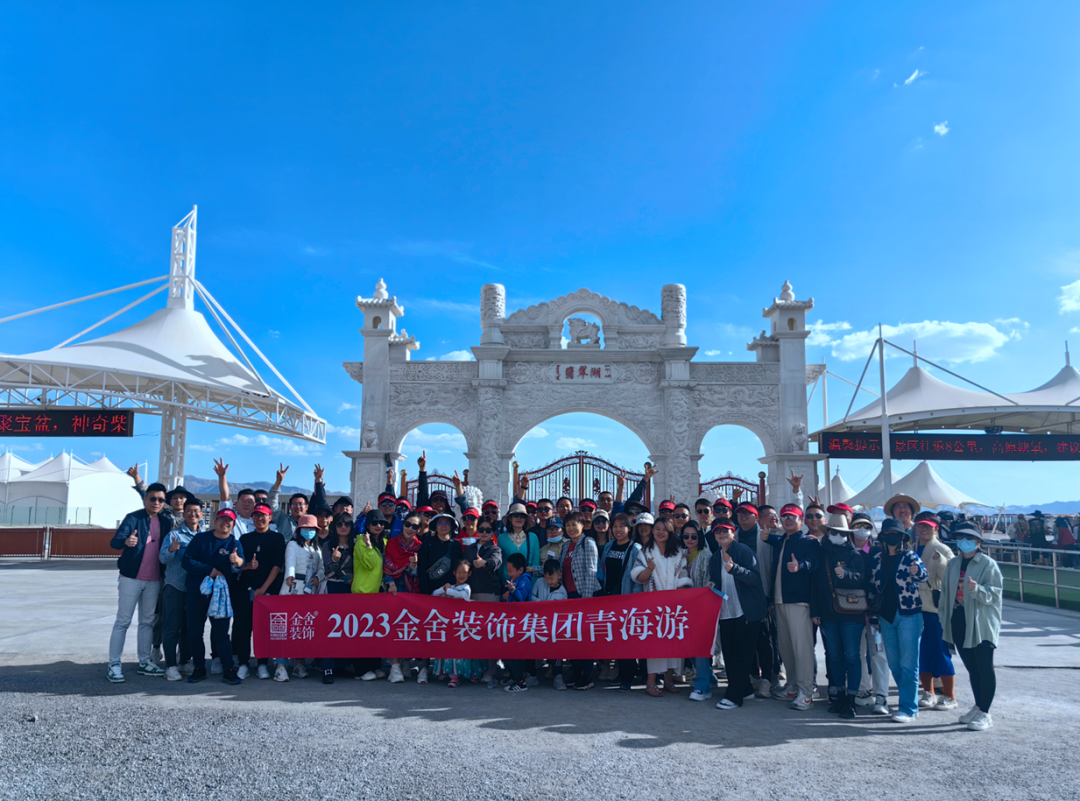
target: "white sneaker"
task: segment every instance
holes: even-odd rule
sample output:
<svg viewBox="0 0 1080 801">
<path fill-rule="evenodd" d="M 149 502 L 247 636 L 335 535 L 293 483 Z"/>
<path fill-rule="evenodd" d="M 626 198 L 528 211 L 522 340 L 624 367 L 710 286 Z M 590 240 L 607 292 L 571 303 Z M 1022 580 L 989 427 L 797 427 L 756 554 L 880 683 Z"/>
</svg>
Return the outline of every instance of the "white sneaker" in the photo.
<svg viewBox="0 0 1080 801">
<path fill-rule="evenodd" d="M 107 677 L 108 681 L 115 683 L 121 683 L 125 681 L 125 678 L 122 671 L 121 663 L 117 662 L 116 663 L 112 663 L 108 666 Z"/>
<path fill-rule="evenodd" d="M 703 693 L 695 690 L 689 694 L 689 699 L 693 701 L 704 701 L 709 700 L 712 696 L 710 690 Z"/>
<path fill-rule="evenodd" d="M 934 709 L 940 711 L 949 711 L 954 710 L 959 706 L 956 700 L 944 695 L 939 695 L 935 704 Z"/>
<path fill-rule="evenodd" d="M 194 664 L 191 660 L 178 667 L 180 673 L 185 676 L 190 676 L 194 671 Z"/>
<path fill-rule="evenodd" d="M 890 714 L 886 699 L 885 697 L 876 695 L 873 709 L 872 710 L 872 714 L 885 716 Z"/>
<path fill-rule="evenodd" d="M 421 667 L 418 673 L 416 680 L 418 684 L 428 684 L 428 673 L 427 668 Z"/>
<path fill-rule="evenodd" d="M 169 681 L 180 681 L 184 679 L 179 670 L 176 666 L 169 666 L 165 672 L 165 678 Z"/>
<path fill-rule="evenodd" d="M 872 706 L 876 703 L 873 694 L 868 691 L 862 691 L 855 697 L 855 705 L 865 707 Z"/>
<path fill-rule="evenodd" d="M 241 665 L 237 672 L 237 678 L 244 680 L 248 679 L 250 675 L 250 669 L 246 663 Z"/>
<path fill-rule="evenodd" d="M 790 704 L 790 708 L 800 711 L 806 711 L 814 707 L 814 703 L 813 699 L 801 694 Z"/>
<path fill-rule="evenodd" d="M 724 698 L 715 705 L 717 709 L 726 710 L 730 710 L 739 708 L 738 705 L 728 699 Z M 812 701 L 811 704 L 812 707 Z"/>
<path fill-rule="evenodd" d="M 267 665 L 260 664 L 257 669 L 257 678 L 263 680 L 272 678 Z"/>
<path fill-rule="evenodd" d="M 387 677 L 387 672 L 381 669 L 381 668 L 374 671 L 376 679 L 382 679 Z"/>
<path fill-rule="evenodd" d="M 756 697 L 766 699 L 771 696 L 771 684 L 769 680 L 761 679 L 755 693 Z"/>
<path fill-rule="evenodd" d="M 933 693 L 920 689 L 918 700 L 918 707 L 921 709 L 926 709 L 934 707 L 938 697 Z"/>
<path fill-rule="evenodd" d="M 288 671 L 285 665 L 276 665 L 275 672 L 273 678 L 275 682 L 290 682 Z"/>
<path fill-rule="evenodd" d="M 980 711 L 967 725 L 969 730 L 978 731 L 985 731 L 993 726 L 993 722 L 990 713 L 985 713 Z"/>
<path fill-rule="evenodd" d="M 213 675 L 219 675 L 223 674 L 223 669 L 222 662 L 220 658 L 214 658 L 211 663 L 209 673 Z"/>
<path fill-rule="evenodd" d="M 151 655 L 151 659 L 155 662 L 160 663 L 164 662 L 164 655 L 163 650 L 161 646 L 156 646 L 152 648 Z"/>
<path fill-rule="evenodd" d="M 561 672 L 554 677 L 553 685 L 555 690 L 567 690 L 567 686 Z"/>
<path fill-rule="evenodd" d="M 892 715 L 891 720 L 896 723 L 906 724 L 914 722 L 917 717 L 917 712 L 914 716 L 901 711 L 898 711 Z"/>
<path fill-rule="evenodd" d="M 364 681 L 373 681 L 379 678 L 375 671 L 369 671 L 359 676 L 359 680 Z"/>
<path fill-rule="evenodd" d="M 390 670 L 388 682 L 391 683 L 404 683 L 404 677 L 401 669 L 400 664 L 392 664 Z"/>
<path fill-rule="evenodd" d="M 981 711 L 978 706 L 974 706 L 967 712 L 960 716 L 959 721 L 962 724 L 969 724 Z"/>
<path fill-rule="evenodd" d="M 149 660 L 140 664 L 136 672 L 140 675 L 154 677 L 164 677 L 165 671 L 152 661 Z"/>
<path fill-rule="evenodd" d="M 293 670 L 293 676 L 303 679 L 308 677 L 308 672 L 305 666 L 302 661 L 298 661 Z"/>
</svg>

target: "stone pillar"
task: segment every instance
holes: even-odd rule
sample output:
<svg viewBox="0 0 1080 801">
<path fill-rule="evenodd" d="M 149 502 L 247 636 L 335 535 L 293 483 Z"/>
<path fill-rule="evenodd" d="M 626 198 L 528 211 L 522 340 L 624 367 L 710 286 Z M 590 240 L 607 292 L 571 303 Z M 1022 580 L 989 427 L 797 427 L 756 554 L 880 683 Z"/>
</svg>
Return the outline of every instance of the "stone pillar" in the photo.
<svg viewBox="0 0 1080 801">
<path fill-rule="evenodd" d="M 686 305 L 686 289 L 684 285 L 678 284 L 670 284 L 664 286 L 662 290 L 662 320 L 666 327 L 663 342 L 666 347 L 677 346 L 685 346 L 687 342 L 685 332 L 687 318 Z"/>
<path fill-rule="evenodd" d="M 385 488 L 387 481 L 387 467 L 385 463 L 385 453 L 366 451 L 343 451 L 344 455 L 352 461 L 352 467 L 350 477 L 350 492 L 357 510 L 362 509 L 366 502 L 371 502 L 374 509 L 377 497 Z M 406 458 L 401 452 L 390 452 L 390 457 L 395 469 L 394 490 L 396 496 L 398 492 L 398 464 Z"/>
<path fill-rule="evenodd" d="M 504 344 L 501 326 L 505 319 L 505 289 L 502 284 L 484 284 L 481 290 L 481 320 L 482 328 L 481 345 L 498 344 Z"/>
<path fill-rule="evenodd" d="M 662 473 L 666 475 L 663 492 L 658 501 L 674 494 L 678 502 L 685 502 L 692 507 L 697 497 L 699 486 L 695 479 L 697 475 L 695 453 L 691 440 L 691 424 L 693 417 L 691 391 L 688 386 L 669 386 L 664 389 L 665 421 L 664 438 L 667 452 Z"/>
<path fill-rule="evenodd" d="M 503 510 L 507 507 L 510 473 L 510 461 L 503 453 L 504 409 L 503 396 L 506 381 L 494 380 L 480 380 L 478 388 L 478 404 L 479 434 L 475 457 L 470 453 L 470 482 L 479 487 L 483 493 L 485 500 L 495 500 Z"/>
</svg>

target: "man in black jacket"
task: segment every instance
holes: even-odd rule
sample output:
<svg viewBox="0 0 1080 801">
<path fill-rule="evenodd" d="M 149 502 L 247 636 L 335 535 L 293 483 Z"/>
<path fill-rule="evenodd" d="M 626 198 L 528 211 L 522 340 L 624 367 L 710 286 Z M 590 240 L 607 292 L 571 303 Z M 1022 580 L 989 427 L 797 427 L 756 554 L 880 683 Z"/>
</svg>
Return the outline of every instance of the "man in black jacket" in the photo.
<svg viewBox="0 0 1080 801">
<path fill-rule="evenodd" d="M 107 678 L 110 682 L 119 683 L 125 681 L 122 671 L 121 662 L 127 631 L 137 605 L 139 612 L 138 635 L 139 675 L 164 676 L 164 671 L 152 661 L 151 654 L 156 608 L 161 588 L 161 565 L 159 554 L 163 539 L 171 530 L 172 518 L 161 515 L 166 503 L 166 490 L 163 484 L 154 483 L 147 488 L 144 498 L 144 509 L 128 514 L 121 523 L 110 543 L 112 549 L 122 551 L 116 563 L 120 572 L 118 609 L 110 639 Z"/>
<path fill-rule="evenodd" d="M 776 613 L 779 650 L 786 669 L 787 686 L 774 691 L 773 697 L 783 700 L 790 700 L 792 708 L 803 711 L 813 708 L 814 674 L 815 669 L 813 630 L 809 608 L 811 593 L 811 576 L 818 566 L 820 545 L 802 531 L 803 514 L 801 508 L 792 504 L 782 508 L 780 518 L 785 537 L 774 546 L 774 583 L 769 590 Z"/>
</svg>

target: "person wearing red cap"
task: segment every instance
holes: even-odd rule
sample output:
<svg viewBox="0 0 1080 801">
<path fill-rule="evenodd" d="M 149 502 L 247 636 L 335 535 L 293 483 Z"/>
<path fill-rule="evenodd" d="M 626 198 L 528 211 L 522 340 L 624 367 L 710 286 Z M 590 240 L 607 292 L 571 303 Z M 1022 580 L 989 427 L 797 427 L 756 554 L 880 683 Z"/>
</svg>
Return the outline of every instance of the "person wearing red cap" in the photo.
<svg viewBox="0 0 1080 801">
<path fill-rule="evenodd" d="M 779 648 L 786 670 L 787 686 L 774 689 L 773 698 L 790 701 L 792 708 L 803 711 L 813 708 L 814 678 L 815 667 L 813 629 L 809 609 L 811 594 L 811 576 L 818 566 L 820 546 L 802 531 L 803 512 L 797 505 L 786 505 L 781 510 L 781 523 L 784 533 L 783 539 L 774 546 L 773 571 L 775 578 L 771 587 L 766 588 L 776 612 Z"/>
<path fill-rule="evenodd" d="M 676 506 L 675 502 L 671 500 L 663 500 L 658 507 L 658 517 L 661 519 L 670 520 L 674 513 Z"/>
<path fill-rule="evenodd" d="M 955 693 L 955 671 L 940 621 L 938 611 L 942 593 L 942 586 L 947 564 L 954 556 L 953 551 L 943 544 L 938 537 L 940 519 L 933 512 L 923 511 L 914 517 L 914 530 L 916 538 L 916 552 L 929 572 L 927 581 L 919 585 L 924 625 L 920 646 L 919 674 L 920 688 L 918 703 L 920 708 L 948 711 L 958 708 Z M 941 695 L 935 694 L 935 679 L 941 679 Z"/>
<path fill-rule="evenodd" d="M 734 525 L 735 522 L 732 515 L 733 508 L 731 503 L 727 498 L 719 497 L 713 502 L 713 513 L 714 523 L 718 522 L 730 524 Z"/>
<path fill-rule="evenodd" d="M 759 510 L 753 505 L 746 502 L 739 504 L 735 511 L 735 515 L 738 526 L 736 537 L 738 541 L 756 552 L 759 535 Z"/>
<path fill-rule="evenodd" d="M 246 560 L 232 597 L 234 616 L 232 634 L 232 646 L 239 666 L 237 676 L 242 680 L 248 678 L 253 620 L 253 608 L 254 598 L 266 594 L 278 594 L 283 580 L 284 556 L 286 544 L 278 533 L 271 531 L 272 509 L 266 504 L 256 504 L 252 516 L 254 531 L 240 536 L 240 546 Z M 258 679 L 270 679 L 268 659 L 258 659 Z"/>
<path fill-rule="evenodd" d="M 849 528 L 851 525 L 854 513 L 854 509 L 845 503 L 839 503 L 828 506 L 826 510 L 828 514 L 842 514 L 846 517 Z"/>
<path fill-rule="evenodd" d="M 503 523 L 500 519 L 500 511 L 498 503 L 493 500 L 487 500 L 481 506 L 482 517 L 490 523 L 497 538 L 504 529 Z"/>
<path fill-rule="evenodd" d="M 457 534 L 457 538 L 461 544 L 463 548 L 475 542 L 477 537 L 477 530 L 478 524 L 482 516 L 480 510 L 473 508 L 466 508 L 463 512 L 460 530 Z"/>
</svg>

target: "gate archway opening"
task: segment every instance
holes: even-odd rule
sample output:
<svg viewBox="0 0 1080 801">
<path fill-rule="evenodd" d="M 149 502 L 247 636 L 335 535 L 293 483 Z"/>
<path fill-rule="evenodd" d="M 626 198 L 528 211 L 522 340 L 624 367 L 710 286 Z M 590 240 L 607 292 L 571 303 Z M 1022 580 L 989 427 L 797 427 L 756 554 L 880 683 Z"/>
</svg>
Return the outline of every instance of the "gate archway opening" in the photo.
<svg viewBox="0 0 1080 801">
<path fill-rule="evenodd" d="M 468 485 L 469 460 L 466 455 L 468 444 L 464 433 L 453 425 L 442 423 L 428 423 L 415 427 L 406 433 L 400 447 L 400 452 L 406 457 L 402 467 L 396 473 L 395 490 L 399 496 L 405 496 L 415 505 L 419 486 L 419 467 L 417 461 L 420 456 L 425 456 L 428 488 L 429 493 L 438 489 L 447 492 L 448 497 L 453 497 L 453 476 L 456 471 Z"/>
<path fill-rule="evenodd" d="M 701 457 L 699 462 L 700 492 L 704 495 L 712 497 L 720 496 L 734 501 L 737 495 L 740 500 L 748 500 L 759 505 L 765 502 L 763 468 L 759 459 L 766 456 L 766 450 L 762 441 L 754 431 L 737 423 L 724 423 L 712 427 L 703 437 L 699 450 Z"/>
<path fill-rule="evenodd" d="M 649 450 L 634 431 L 617 421 L 596 413 L 574 412 L 553 416 L 535 426 L 520 439 L 514 450 L 514 475 L 531 477 L 527 498 L 533 501 L 545 496 L 554 500 L 564 495 L 569 496 L 576 505 L 584 498 L 595 500 L 601 491 L 616 492 L 616 479 L 621 472 L 626 474 L 623 500 L 629 497 L 643 476 L 644 466 L 649 460 Z M 645 504 L 651 499 L 647 487 Z M 518 489 L 519 481 L 514 481 L 514 491 Z"/>
</svg>

